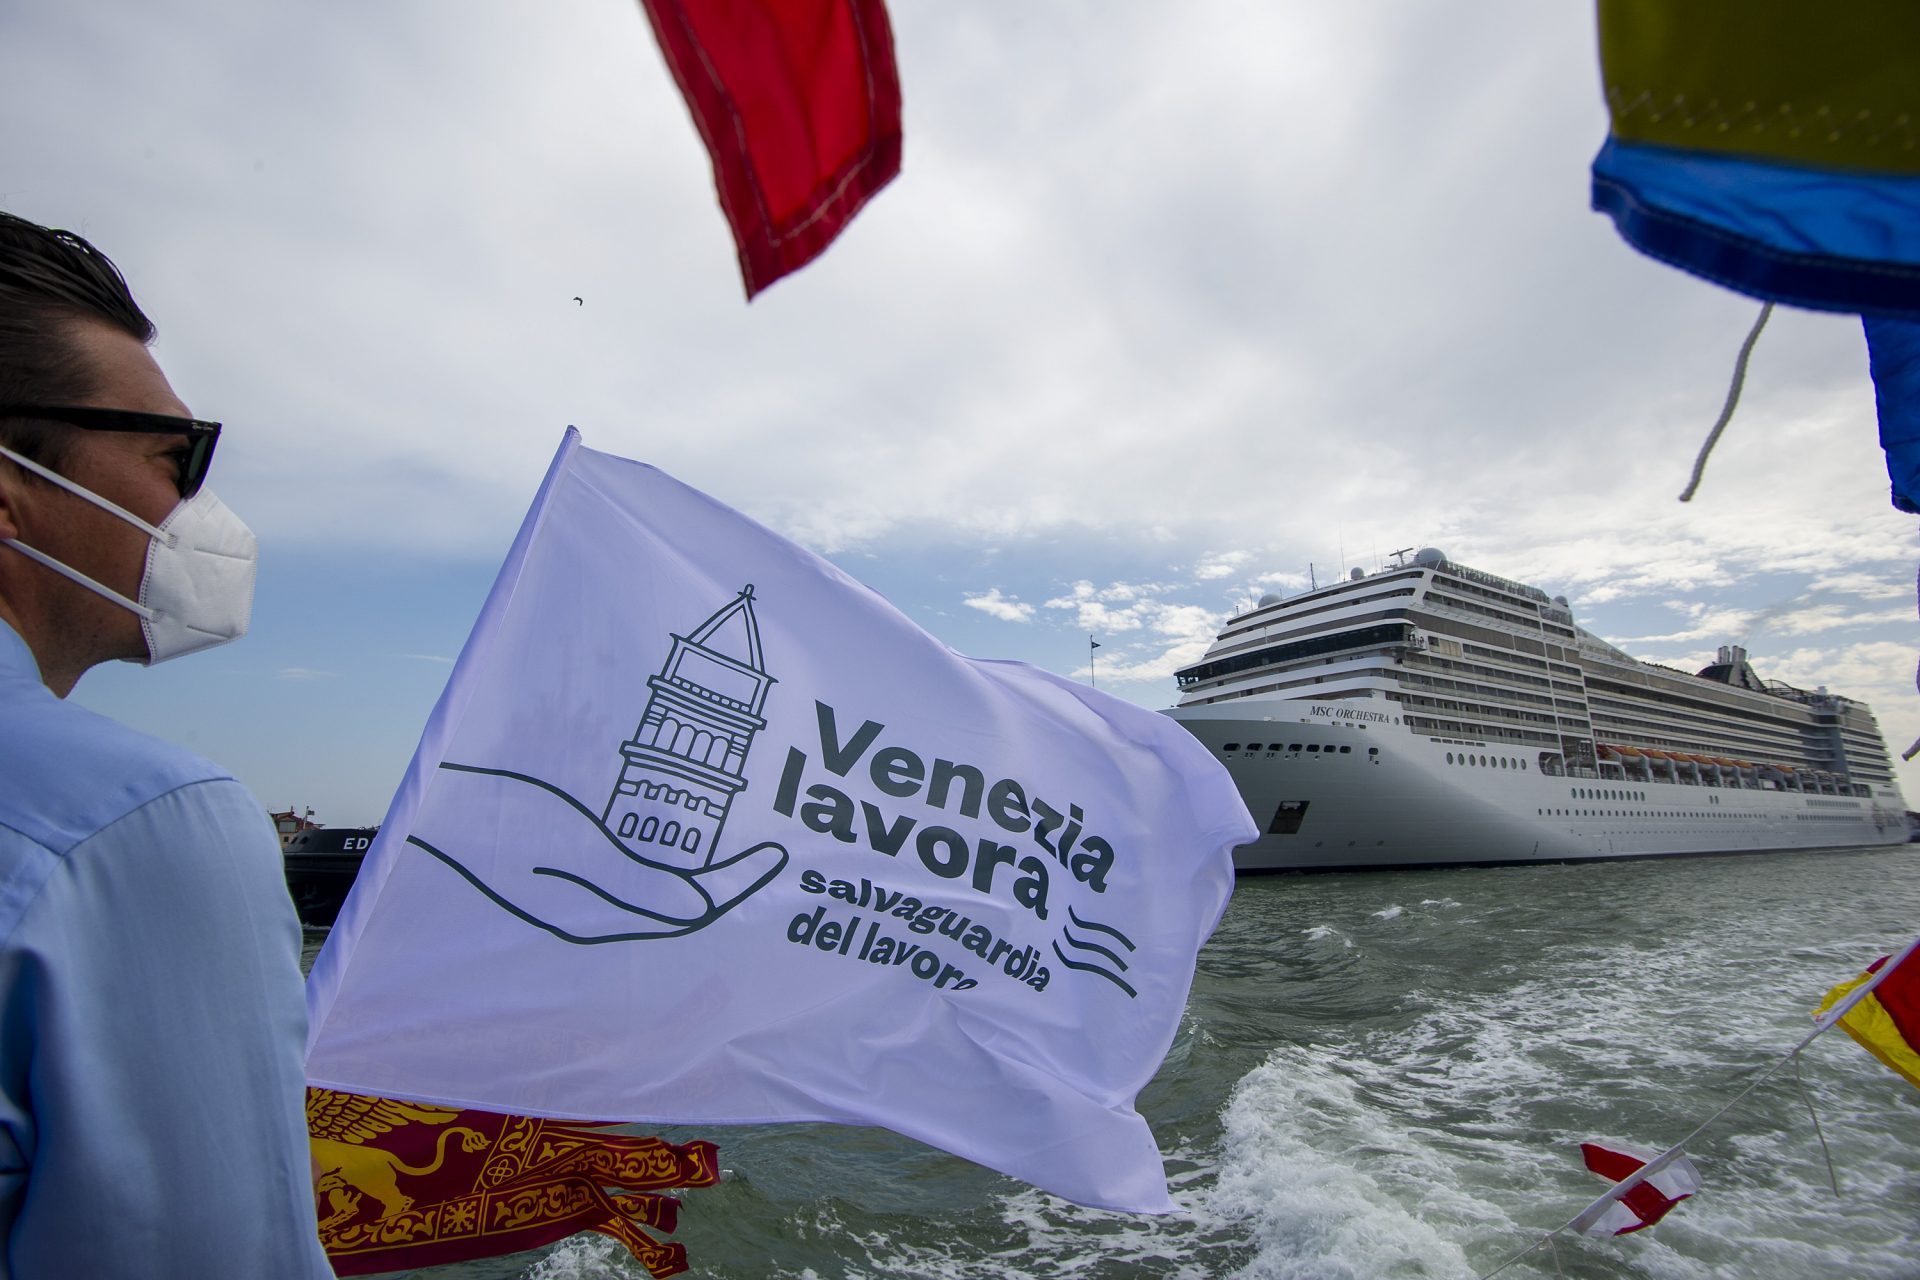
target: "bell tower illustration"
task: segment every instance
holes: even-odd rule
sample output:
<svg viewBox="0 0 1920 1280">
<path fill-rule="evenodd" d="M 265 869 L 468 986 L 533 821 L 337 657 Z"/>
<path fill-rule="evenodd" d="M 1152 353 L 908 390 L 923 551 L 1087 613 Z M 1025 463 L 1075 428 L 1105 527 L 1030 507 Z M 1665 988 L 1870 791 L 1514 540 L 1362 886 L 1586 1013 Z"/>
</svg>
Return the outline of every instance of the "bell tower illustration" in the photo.
<svg viewBox="0 0 1920 1280">
<path fill-rule="evenodd" d="M 604 825 L 634 854 L 659 862 L 688 867 L 708 866 L 719 852 L 718 840 L 733 797 L 747 786 L 743 769 L 754 735 L 767 724 L 761 713 L 773 679 L 765 670 L 750 583 L 689 635 L 671 634 L 672 648 L 660 673 L 649 678 L 650 697 L 634 735 L 619 748 L 625 762 L 603 815 Z"/>
</svg>

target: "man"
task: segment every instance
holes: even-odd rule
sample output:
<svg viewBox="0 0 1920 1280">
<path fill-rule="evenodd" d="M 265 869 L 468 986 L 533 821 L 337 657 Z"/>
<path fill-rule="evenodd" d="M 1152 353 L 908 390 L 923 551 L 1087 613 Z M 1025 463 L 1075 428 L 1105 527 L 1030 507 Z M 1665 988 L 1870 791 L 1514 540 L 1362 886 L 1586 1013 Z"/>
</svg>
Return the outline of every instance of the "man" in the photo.
<svg viewBox="0 0 1920 1280">
<path fill-rule="evenodd" d="M 252 535 L 201 486 L 219 426 L 192 420 L 145 346 L 154 333 L 113 264 L 79 237 L 0 213 L 0 1277 L 327 1277 L 333 1274 L 318 1243 L 305 1128 L 300 930 L 284 886 L 278 848 L 263 809 L 223 769 L 62 700 L 87 669 L 106 660 L 155 661 L 241 634 L 252 597 Z"/>
</svg>

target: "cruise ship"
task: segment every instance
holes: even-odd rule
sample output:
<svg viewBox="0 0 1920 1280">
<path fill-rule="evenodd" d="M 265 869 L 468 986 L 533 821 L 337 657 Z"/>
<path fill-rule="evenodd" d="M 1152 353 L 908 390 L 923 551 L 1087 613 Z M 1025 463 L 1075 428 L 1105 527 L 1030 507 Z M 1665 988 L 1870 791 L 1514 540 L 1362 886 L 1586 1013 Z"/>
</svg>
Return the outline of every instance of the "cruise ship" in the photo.
<svg viewBox="0 0 1920 1280">
<path fill-rule="evenodd" d="M 1855 700 L 1760 679 L 1739 645 L 1722 646 L 1715 663 L 1694 674 L 1636 660 L 1577 625 L 1565 598 L 1461 564 L 1430 547 L 1370 574 L 1355 568 L 1348 579 L 1286 599 L 1273 594 L 1229 622 L 1200 662 L 1178 672 L 1179 703 L 1169 711 L 1228 767 L 1263 834 L 1234 854 L 1241 871 L 1367 869 L 1844 848 L 1906 842 L 1909 825 L 1888 752 L 1870 708 Z"/>
</svg>

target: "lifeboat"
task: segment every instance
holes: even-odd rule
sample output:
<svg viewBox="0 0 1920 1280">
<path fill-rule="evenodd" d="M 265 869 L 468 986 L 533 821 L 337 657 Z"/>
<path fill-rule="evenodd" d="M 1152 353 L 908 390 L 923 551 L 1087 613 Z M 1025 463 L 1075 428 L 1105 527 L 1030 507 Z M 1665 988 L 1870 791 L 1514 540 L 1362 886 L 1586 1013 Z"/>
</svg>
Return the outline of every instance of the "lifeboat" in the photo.
<svg viewBox="0 0 1920 1280">
<path fill-rule="evenodd" d="M 1623 757 L 1638 758 L 1645 758 L 1647 753 L 1640 749 L 1635 747 L 1622 745 L 1614 749 Z"/>
</svg>

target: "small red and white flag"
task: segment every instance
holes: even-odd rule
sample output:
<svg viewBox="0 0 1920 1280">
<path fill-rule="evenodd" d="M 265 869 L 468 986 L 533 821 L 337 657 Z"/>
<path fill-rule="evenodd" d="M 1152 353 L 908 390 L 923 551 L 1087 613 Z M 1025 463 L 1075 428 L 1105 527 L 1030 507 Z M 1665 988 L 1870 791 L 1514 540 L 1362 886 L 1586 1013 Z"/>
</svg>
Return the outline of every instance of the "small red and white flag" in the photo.
<svg viewBox="0 0 1920 1280">
<path fill-rule="evenodd" d="M 1582 1234 L 1597 1237 L 1623 1235 L 1654 1225 L 1681 1201 L 1700 1190 L 1701 1182 L 1696 1168 L 1678 1147 L 1656 1156 L 1642 1151 L 1612 1149 L 1585 1142 L 1580 1146 L 1587 1169 L 1616 1184 L 1573 1219 L 1569 1226 Z"/>
</svg>

